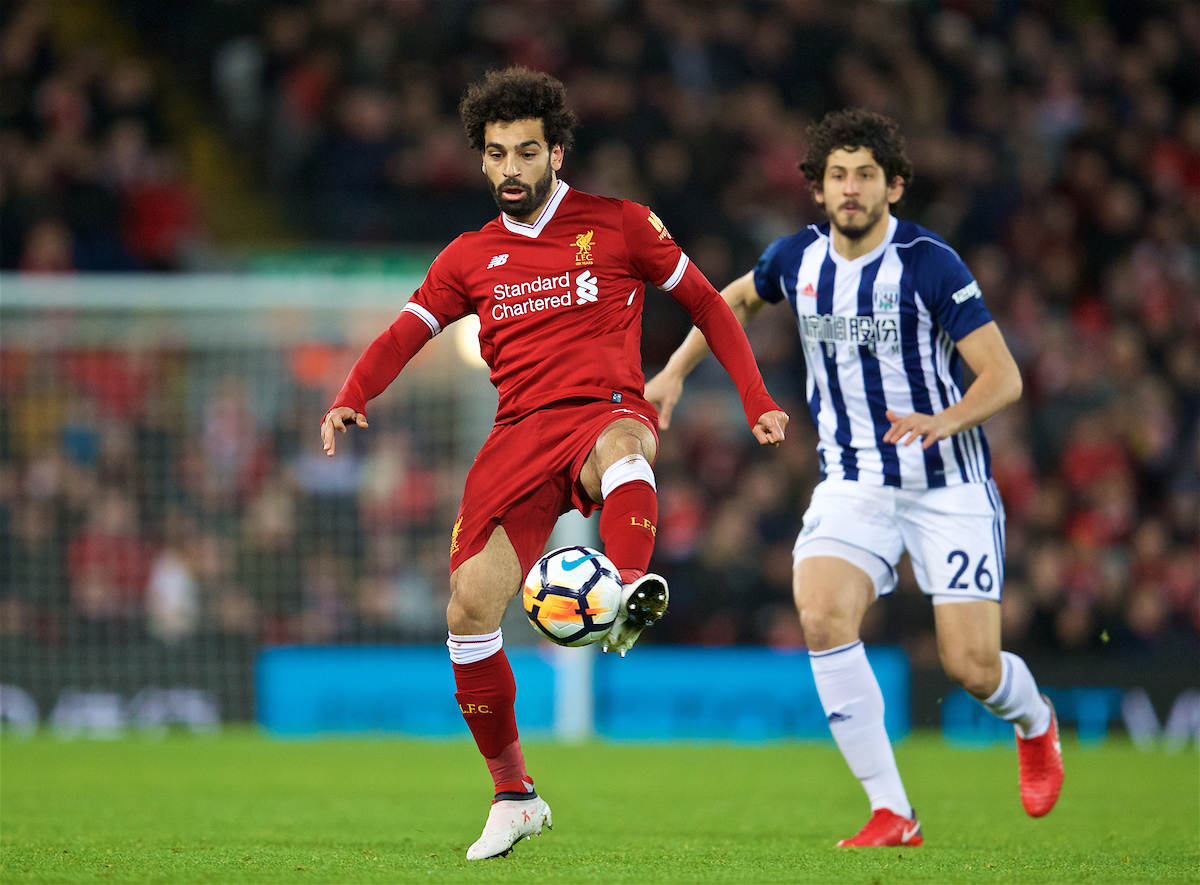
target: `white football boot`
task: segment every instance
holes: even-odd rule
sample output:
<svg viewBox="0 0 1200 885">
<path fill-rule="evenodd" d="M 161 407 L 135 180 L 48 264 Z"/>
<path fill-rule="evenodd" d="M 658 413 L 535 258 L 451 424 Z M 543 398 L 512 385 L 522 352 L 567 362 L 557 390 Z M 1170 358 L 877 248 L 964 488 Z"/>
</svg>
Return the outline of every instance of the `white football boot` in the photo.
<svg viewBox="0 0 1200 885">
<path fill-rule="evenodd" d="M 527 800 L 500 800 L 492 803 L 481 837 L 467 850 L 466 857 L 471 861 L 507 855 L 519 840 L 541 834 L 543 826 L 553 830 L 551 809 L 539 795 Z"/>
<path fill-rule="evenodd" d="M 623 657 L 637 640 L 643 629 L 653 624 L 663 616 L 667 608 L 670 593 L 665 579 L 655 574 L 646 574 L 624 587 L 617 617 L 608 633 L 602 641 L 602 648 L 604 652 L 617 651 Z"/>
</svg>

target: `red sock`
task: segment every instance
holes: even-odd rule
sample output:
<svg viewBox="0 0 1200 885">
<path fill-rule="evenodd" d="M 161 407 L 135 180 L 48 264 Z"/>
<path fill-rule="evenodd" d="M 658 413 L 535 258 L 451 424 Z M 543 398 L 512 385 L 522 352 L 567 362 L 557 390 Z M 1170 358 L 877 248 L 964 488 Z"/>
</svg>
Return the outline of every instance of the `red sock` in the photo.
<svg viewBox="0 0 1200 885">
<path fill-rule="evenodd" d="M 658 512 L 656 491 L 648 482 L 636 480 L 618 485 L 605 499 L 601 510 L 600 533 L 608 558 L 617 566 L 625 583 L 630 583 L 645 574 L 653 550 Z"/>
<path fill-rule="evenodd" d="M 452 664 L 457 687 L 456 698 L 464 718 L 492 774 L 496 793 L 530 792 L 532 788 L 532 781 L 525 771 L 523 755 L 520 748 L 514 708 L 517 687 L 505 652 L 501 649 L 486 659 L 470 664 Z"/>
<path fill-rule="evenodd" d="M 533 780 L 526 772 L 524 759 L 519 740 L 515 740 L 496 757 L 485 759 L 494 781 L 496 799 L 522 799 L 533 792 Z"/>
</svg>

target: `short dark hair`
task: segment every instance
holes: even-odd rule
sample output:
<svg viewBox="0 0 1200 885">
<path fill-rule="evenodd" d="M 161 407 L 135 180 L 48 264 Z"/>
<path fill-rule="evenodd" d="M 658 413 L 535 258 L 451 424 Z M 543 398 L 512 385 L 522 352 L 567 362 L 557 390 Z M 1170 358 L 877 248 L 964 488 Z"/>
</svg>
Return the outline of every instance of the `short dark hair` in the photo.
<svg viewBox="0 0 1200 885">
<path fill-rule="evenodd" d="M 889 184 L 898 175 L 907 187 L 911 183 L 913 174 L 912 165 L 904 152 L 905 143 L 895 122 L 882 114 L 859 108 L 828 112 L 820 122 L 807 127 L 808 149 L 806 157 L 799 165 L 799 169 L 815 190 L 823 183 L 829 153 L 842 148 L 868 147 L 884 171 Z"/>
<path fill-rule="evenodd" d="M 545 73 L 532 71 L 524 67 L 514 66 L 500 71 L 489 71 L 484 78 L 468 87 L 459 105 L 459 111 L 472 150 L 482 151 L 485 145 L 484 132 L 486 124 L 540 118 L 548 145 L 562 145 L 565 151 L 571 147 L 574 140 L 573 131 L 577 123 L 576 115 L 565 105 L 565 88 L 559 80 Z"/>
</svg>

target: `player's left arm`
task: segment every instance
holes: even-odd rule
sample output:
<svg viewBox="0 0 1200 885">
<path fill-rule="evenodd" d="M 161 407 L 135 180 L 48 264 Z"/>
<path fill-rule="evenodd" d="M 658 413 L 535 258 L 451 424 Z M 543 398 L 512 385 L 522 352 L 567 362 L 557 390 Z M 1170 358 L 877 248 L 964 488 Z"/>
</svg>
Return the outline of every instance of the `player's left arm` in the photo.
<svg viewBox="0 0 1200 885">
<path fill-rule="evenodd" d="M 885 442 L 907 445 L 918 439 L 922 439 L 922 448 L 926 449 L 939 441 L 975 427 L 1020 397 L 1022 390 L 1020 371 L 996 323 L 990 321 L 964 336 L 956 344 L 957 351 L 976 376 L 959 402 L 936 414 L 928 415 L 916 412 L 902 416 L 890 410 L 885 413 L 892 426 L 882 437 Z"/>
<path fill-rule="evenodd" d="M 751 431 L 760 444 L 776 446 L 783 440 L 788 416 L 768 394 L 741 323 L 723 298 L 682 252 L 662 223 L 646 206 L 623 200 L 623 233 L 633 273 L 665 290 L 688 311 L 707 344 L 736 385 Z"/>
<path fill-rule="evenodd" d="M 728 304 L 695 266 L 689 263 L 680 281 L 668 291 L 691 315 L 704 340 L 737 386 L 751 430 L 759 443 L 777 446 L 783 440 L 789 417 L 773 400 L 767 392 L 742 325 Z"/>
<path fill-rule="evenodd" d="M 669 428 L 674 407 L 682 395 L 684 381 L 694 368 L 710 353 L 711 349 L 699 328 L 694 326 L 684 340 L 672 354 L 664 368 L 645 384 L 644 398 L 654 405 L 659 413 L 659 429 L 664 430 Z M 756 293 L 752 271 L 723 288 L 720 294 L 743 328 L 766 303 Z"/>
</svg>

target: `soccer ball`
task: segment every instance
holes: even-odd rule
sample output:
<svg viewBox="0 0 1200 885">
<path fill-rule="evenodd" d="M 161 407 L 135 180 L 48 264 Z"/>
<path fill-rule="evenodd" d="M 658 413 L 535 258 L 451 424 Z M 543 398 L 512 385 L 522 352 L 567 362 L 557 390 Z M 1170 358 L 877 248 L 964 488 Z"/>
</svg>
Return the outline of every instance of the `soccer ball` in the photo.
<svg viewBox="0 0 1200 885">
<path fill-rule="evenodd" d="M 622 592 L 622 583 L 617 569 L 609 559 L 596 550 L 583 546 L 568 546 L 551 551 L 537 561 L 526 578 L 523 590 L 523 604 L 530 621 L 536 630 L 551 641 L 562 646 L 577 647 L 592 643 L 606 635 L 617 616 Z"/>
</svg>

